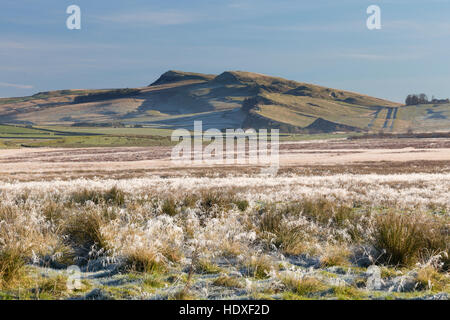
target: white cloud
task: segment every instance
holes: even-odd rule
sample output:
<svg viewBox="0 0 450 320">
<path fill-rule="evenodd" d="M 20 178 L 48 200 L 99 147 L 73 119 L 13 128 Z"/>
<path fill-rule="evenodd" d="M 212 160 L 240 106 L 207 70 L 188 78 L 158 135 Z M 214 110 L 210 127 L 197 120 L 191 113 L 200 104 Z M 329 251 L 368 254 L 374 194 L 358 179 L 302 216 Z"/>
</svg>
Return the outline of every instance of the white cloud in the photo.
<svg viewBox="0 0 450 320">
<path fill-rule="evenodd" d="M 31 85 L 17 84 L 2 82 L 0 82 L 0 87 L 4 87 L 20 89 L 31 89 L 34 87 Z"/>
<path fill-rule="evenodd" d="M 362 60 L 376 61 L 401 60 L 399 61 L 408 60 L 420 59 L 424 56 L 424 52 L 416 52 L 412 50 L 406 53 L 398 54 L 394 53 L 390 54 L 389 53 L 385 54 L 365 53 L 347 53 L 339 55 L 340 57 L 344 58 Z"/>
<path fill-rule="evenodd" d="M 195 22 L 199 17 L 198 15 L 190 13 L 174 11 L 170 10 L 171 11 L 154 11 L 142 12 L 126 13 L 114 14 L 107 16 L 103 16 L 97 17 L 103 21 L 116 23 L 139 24 L 166 25 L 178 25 L 190 23 Z"/>
</svg>

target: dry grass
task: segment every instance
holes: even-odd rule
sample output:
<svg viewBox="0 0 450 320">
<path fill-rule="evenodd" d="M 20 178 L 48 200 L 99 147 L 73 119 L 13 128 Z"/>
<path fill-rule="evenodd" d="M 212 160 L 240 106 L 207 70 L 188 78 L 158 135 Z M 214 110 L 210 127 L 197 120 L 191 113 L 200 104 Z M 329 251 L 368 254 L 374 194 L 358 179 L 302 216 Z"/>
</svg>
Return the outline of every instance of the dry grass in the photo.
<svg viewBox="0 0 450 320">
<path fill-rule="evenodd" d="M 147 273 L 164 272 L 167 267 L 164 261 L 160 258 L 158 254 L 149 250 L 142 249 L 140 250 L 136 250 L 128 254 L 126 257 L 124 265 L 125 269 L 130 272 L 142 272 Z"/>
<path fill-rule="evenodd" d="M 284 285 L 286 289 L 300 296 L 308 296 L 322 291 L 326 289 L 326 287 L 321 281 L 316 278 L 308 277 L 299 277 L 295 275 L 289 275 L 289 274 L 282 277 L 281 276 L 281 280 Z"/>
<path fill-rule="evenodd" d="M 232 288 L 243 288 L 243 285 L 237 278 L 231 277 L 227 275 L 222 275 L 213 281 L 213 285 L 218 286 Z"/>
<path fill-rule="evenodd" d="M 389 212 L 378 216 L 375 221 L 374 244 L 376 248 L 386 253 L 382 256 L 382 261 L 391 265 L 409 266 L 417 262 L 420 257 L 420 254 L 427 250 L 442 252 L 449 252 L 449 241 L 450 237 L 448 227 L 445 222 L 439 218 L 419 213 L 397 213 L 389 210 Z M 445 268 L 448 268 L 448 257 L 445 262 Z"/>
<path fill-rule="evenodd" d="M 418 283 L 418 289 L 427 290 L 432 290 L 437 292 L 444 291 L 448 291 L 450 288 L 449 279 L 449 275 L 440 273 L 438 269 L 433 266 L 426 266 L 421 268 L 417 273 L 416 279 Z"/>
<path fill-rule="evenodd" d="M 343 245 L 339 246 L 337 245 L 333 245 L 331 246 L 327 246 L 324 254 L 321 258 L 320 263 L 322 267 L 341 266 L 346 266 L 350 264 L 349 260 L 351 253 L 351 251 Z"/>
<path fill-rule="evenodd" d="M 76 211 L 69 215 L 63 225 L 63 234 L 67 235 L 70 242 L 75 246 L 86 251 L 90 250 L 93 245 L 100 249 L 108 249 L 108 245 L 107 240 L 102 233 L 102 227 L 107 223 L 107 219 L 104 213 L 106 212 L 93 209 L 89 209 L 77 212 Z"/>
<path fill-rule="evenodd" d="M 22 277 L 24 273 L 25 259 L 24 254 L 17 249 L 2 249 L 0 253 L 0 288 L 7 288 L 11 286 L 16 284 Z"/>
<path fill-rule="evenodd" d="M 360 176 L 344 175 L 332 177 L 275 177 L 269 181 L 262 177 L 200 178 L 157 178 L 119 181 L 107 180 L 88 180 L 69 182 L 15 183 L 1 185 L 0 204 L 0 284 L 1 288 L 16 287 L 24 278 L 27 264 L 61 268 L 73 264 L 88 267 L 110 265 L 116 267 L 118 271 L 151 275 L 185 271 L 191 264 L 192 274 L 217 274 L 226 272 L 229 266 L 239 267 L 238 271 L 255 282 L 262 280 L 269 282 L 279 273 L 288 270 L 284 263 L 292 261 L 323 267 L 338 266 L 350 266 L 354 253 L 364 246 L 372 254 L 374 248 L 385 254 L 373 257 L 379 264 L 399 266 L 415 270 L 415 263 L 427 260 L 428 256 L 442 253 L 440 263 L 433 266 L 433 270 L 424 268 L 419 270 L 417 280 L 422 290 L 442 291 L 447 289 L 448 278 L 443 276 L 448 271 L 449 235 L 449 218 L 445 191 L 448 185 L 448 175 L 378 176 Z M 323 290 L 323 283 L 309 274 L 282 280 L 288 290 L 299 297 L 309 297 Z M 236 279 L 222 275 L 213 281 L 216 286 L 237 287 Z M 337 291 L 331 294 L 357 298 L 357 293 Z M 42 290 L 58 297 L 58 290 Z M 185 291 L 177 298 L 190 297 Z"/>
<path fill-rule="evenodd" d="M 72 198 L 73 202 L 80 204 L 84 204 L 88 201 L 92 201 L 96 204 L 102 203 L 102 202 L 119 206 L 123 205 L 125 200 L 125 196 L 122 190 L 118 189 L 115 185 L 113 187 L 103 192 L 95 190 L 84 189 L 81 191 L 72 193 Z"/>
<path fill-rule="evenodd" d="M 272 259 L 270 257 L 263 255 L 259 255 L 257 256 L 253 256 L 249 258 L 245 265 L 246 270 L 248 275 L 257 279 L 265 279 L 269 277 L 271 272 L 275 270 L 276 266 L 273 263 Z"/>
</svg>

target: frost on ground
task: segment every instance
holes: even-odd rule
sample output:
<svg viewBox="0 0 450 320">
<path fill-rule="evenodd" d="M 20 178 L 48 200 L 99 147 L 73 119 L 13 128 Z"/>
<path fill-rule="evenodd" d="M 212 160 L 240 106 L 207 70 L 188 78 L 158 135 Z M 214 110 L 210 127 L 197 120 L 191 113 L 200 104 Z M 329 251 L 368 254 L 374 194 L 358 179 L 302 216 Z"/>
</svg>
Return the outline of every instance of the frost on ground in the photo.
<svg viewBox="0 0 450 320">
<path fill-rule="evenodd" d="M 397 298 L 447 299 L 450 292 L 449 269 L 449 246 L 450 174 L 427 174 L 412 173 L 399 175 L 353 174 L 318 176 L 282 175 L 277 177 L 251 176 L 205 177 L 156 177 L 137 179 L 87 179 L 0 183 L 0 295 L 4 298 L 148 299 L 370 299 Z M 80 269 L 75 278 L 66 269 L 74 264 Z M 78 281 L 75 287 L 66 284 Z"/>
</svg>

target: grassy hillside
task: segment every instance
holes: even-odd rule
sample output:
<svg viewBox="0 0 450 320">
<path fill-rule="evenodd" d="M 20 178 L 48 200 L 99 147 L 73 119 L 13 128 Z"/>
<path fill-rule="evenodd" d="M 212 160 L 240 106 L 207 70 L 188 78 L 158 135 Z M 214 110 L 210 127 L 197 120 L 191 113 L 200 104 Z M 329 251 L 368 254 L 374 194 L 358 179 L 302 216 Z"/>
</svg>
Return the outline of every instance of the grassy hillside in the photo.
<svg viewBox="0 0 450 320">
<path fill-rule="evenodd" d="M 175 71 L 168 71 L 148 87 L 125 89 L 85 90 L 65 90 L 40 93 L 29 97 L 0 99 L 0 123 L 45 126 L 68 127 L 72 130 L 73 126 L 95 125 L 104 127 L 114 123 L 127 127 L 121 131 L 125 134 L 132 132 L 129 128 L 137 125 L 147 128 L 171 129 L 182 128 L 192 129 L 194 120 L 203 120 L 204 129 L 213 128 L 277 128 L 285 132 L 307 133 L 310 127 L 320 119 L 320 126 L 314 128 L 323 128 L 323 132 L 329 132 L 334 128 L 352 128 L 356 131 L 384 132 L 400 132 L 409 130 L 424 131 L 445 130 L 450 128 L 450 105 L 433 105 L 405 106 L 392 102 L 356 93 L 288 80 L 250 72 L 236 71 L 225 72 L 217 76 L 204 74 Z"/>
</svg>

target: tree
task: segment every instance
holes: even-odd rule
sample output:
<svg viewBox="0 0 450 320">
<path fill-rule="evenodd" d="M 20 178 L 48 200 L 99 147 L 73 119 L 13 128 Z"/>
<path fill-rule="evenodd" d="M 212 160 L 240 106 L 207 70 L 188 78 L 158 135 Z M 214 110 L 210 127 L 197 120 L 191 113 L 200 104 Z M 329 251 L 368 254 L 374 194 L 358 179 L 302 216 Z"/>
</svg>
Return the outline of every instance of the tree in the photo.
<svg viewBox="0 0 450 320">
<path fill-rule="evenodd" d="M 419 104 L 427 104 L 428 102 L 428 98 L 426 94 L 422 93 L 419 96 Z"/>
<path fill-rule="evenodd" d="M 406 105 L 418 105 L 420 100 L 418 96 L 414 94 L 411 94 L 407 96 L 406 101 L 405 100 Z"/>
</svg>

